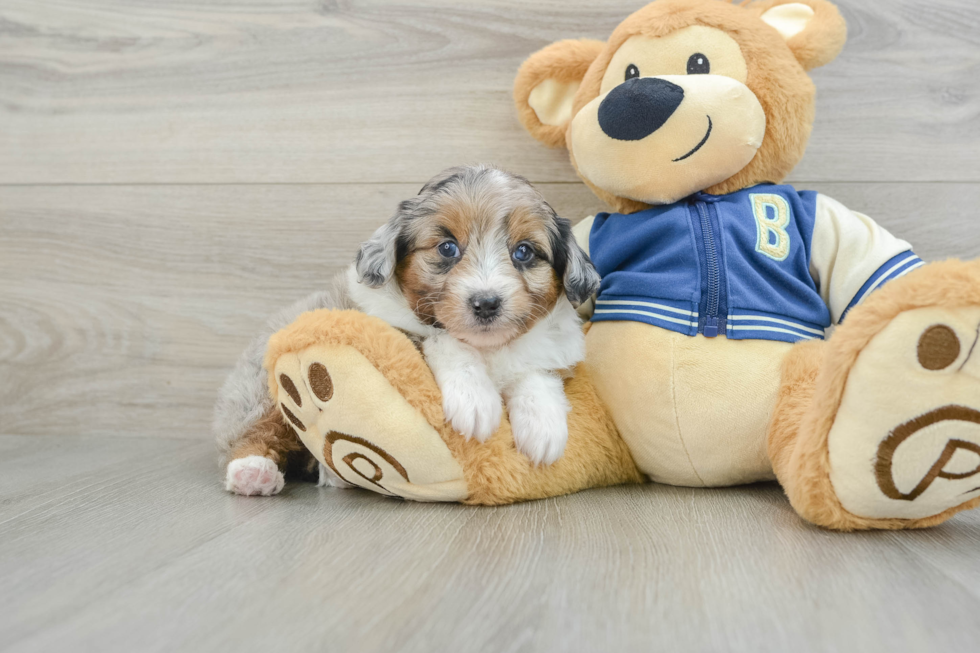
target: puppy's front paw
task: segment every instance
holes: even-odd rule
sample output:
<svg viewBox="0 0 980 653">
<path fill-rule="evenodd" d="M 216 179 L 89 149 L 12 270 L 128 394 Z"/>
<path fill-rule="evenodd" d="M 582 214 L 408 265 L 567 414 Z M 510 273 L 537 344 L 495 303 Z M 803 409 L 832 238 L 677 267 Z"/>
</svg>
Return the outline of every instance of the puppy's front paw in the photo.
<svg viewBox="0 0 980 653">
<path fill-rule="evenodd" d="M 284 488 L 284 478 L 274 461 L 257 454 L 233 460 L 228 464 L 226 476 L 225 490 L 250 497 L 256 495 L 269 496 L 279 493 Z"/>
<path fill-rule="evenodd" d="M 443 388 L 443 407 L 446 418 L 454 428 L 468 438 L 474 438 L 483 443 L 499 429 L 502 413 L 502 399 L 489 378 L 481 379 L 477 378 L 465 383 L 451 383 Z"/>
<path fill-rule="evenodd" d="M 515 444 L 518 450 L 528 457 L 532 463 L 549 465 L 555 462 L 563 455 L 568 439 L 568 428 L 567 417 L 570 407 L 562 390 L 561 382 L 556 379 L 537 382 L 526 382 L 520 392 L 511 395 L 508 401 L 508 412 Z"/>
<path fill-rule="evenodd" d="M 509 412 L 515 445 L 532 463 L 549 465 L 557 461 L 563 454 L 567 443 L 568 435 L 567 416 L 565 411 L 537 411 L 520 402 L 516 405 L 511 405 Z"/>
</svg>

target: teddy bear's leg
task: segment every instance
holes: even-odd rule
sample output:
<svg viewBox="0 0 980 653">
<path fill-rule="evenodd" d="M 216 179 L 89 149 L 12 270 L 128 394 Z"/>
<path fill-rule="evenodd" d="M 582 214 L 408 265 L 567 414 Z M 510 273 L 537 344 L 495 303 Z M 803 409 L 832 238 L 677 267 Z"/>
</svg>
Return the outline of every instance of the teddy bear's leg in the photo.
<svg viewBox="0 0 980 653">
<path fill-rule="evenodd" d="M 427 416 L 435 421 L 433 397 L 427 395 L 424 381 L 417 379 L 427 371 L 411 364 L 413 346 L 395 330 L 359 329 L 355 315 L 320 314 L 306 314 L 271 339 L 266 364 L 279 412 L 317 459 L 344 482 L 387 495 L 425 501 L 460 501 L 468 495 L 464 472 Z M 408 388 L 408 398 L 397 388 Z M 392 345 L 407 344 L 407 350 Z"/>
<path fill-rule="evenodd" d="M 854 309 L 827 343 L 799 346 L 784 362 L 782 388 L 769 431 L 769 453 L 777 475 L 793 505 L 804 518 L 822 526 L 841 530 L 920 528 L 941 523 L 957 512 L 980 505 L 980 310 L 980 262 L 951 261 L 929 265 L 892 282 Z"/>
<path fill-rule="evenodd" d="M 421 354 L 404 335 L 379 320 L 353 311 L 320 310 L 305 314 L 270 339 L 266 359 L 272 394 L 279 409 L 312 453 L 344 481 L 378 493 L 421 501 L 458 501 L 481 504 L 499 504 L 563 494 L 590 487 L 643 480 L 594 393 L 584 370 L 565 385 L 572 408 L 569 418 L 570 440 L 564 456 L 554 465 L 536 468 L 515 448 L 507 421 L 486 443 L 468 441 L 445 424 L 439 389 Z"/>
</svg>

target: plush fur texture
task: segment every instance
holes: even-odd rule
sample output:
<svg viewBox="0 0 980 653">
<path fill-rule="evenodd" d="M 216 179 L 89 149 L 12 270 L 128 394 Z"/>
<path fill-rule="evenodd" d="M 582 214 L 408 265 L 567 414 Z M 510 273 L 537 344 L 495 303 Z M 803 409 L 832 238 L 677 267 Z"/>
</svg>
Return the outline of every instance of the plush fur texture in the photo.
<svg viewBox="0 0 980 653">
<path fill-rule="evenodd" d="M 337 344 L 355 347 L 438 432 L 464 470 L 469 491 L 465 503 L 495 505 L 565 494 L 588 488 L 643 480 L 606 410 L 595 393 L 587 368 L 581 364 L 564 386 L 572 410 L 569 416 L 570 437 L 565 455 L 554 465 L 536 468 L 516 450 L 507 420 L 485 444 L 467 440 L 445 423 L 440 392 L 429 367 L 409 339 L 380 320 L 352 311 L 320 311 L 309 312 L 270 340 L 265 365 L 270 370 L 279 356 L 319 344 Z M 807 520 L 824 527 L 839 530 L 922 528 L 940 523 L 959 511 L 977 506 L 977 499 L 923 520 L 872 520 L 852 515 L 842 508 L 830 484 L 827 440 L 850 370 L 863 347 L 901 312 L 929 306 L 959 307 L 980 305 L 980 262 L 950 261 L 925 267 L 889 284 L 856 309 L 830 341 L 797 344 L 783 362 L 782 383 L 769 432 L 769 454 L 775 471 L 795 509 Z M 270 372 L 269 382 L 275 402 L 277 385 Z"/>
<path fill-rule="evenodd" d="M 775 29 L 760 20 L 761 13 L 777 4 L 786 4 L 788 0 L 774 0 L 742 6 L 715 0 L 657 0 L 634 13 L 619 25 L 600 51 L 594 42 L 575 48 L 565 40 L 549 46 L 528 58 L 515 80 L 514 95 L 522 123 L 534 137 L 549 145 L 555 145 L 555 128 L 540 125 L 527 100 L 533 88 L 549 75 L 567 82 L 583 70 L 584 60 L 589 56 L 595 57 L 585 71 L 573 103 L 573 115 L 600 94 L 601 83 L 611 59 L 622 44 L 634 36 L 659 37 L 692 25 L 701 25 L 723 30 L 738 43 L 748 64 L 747 85 L 761 103 L 767 118 L 765 137 L 759 150 L 749 164 L 728 179 L 703 190 L 714 195 L 728 193 L 760 183 L 782 181 L 802 158 L 810 135 L 815 111 L 815 88 L 805 70 L 831 61 L 839 52 L 846 38 L 846 27 L 835 6 L 824 0 L 806 0 L 816 13 L 805 30 L 787 42 Z M 595 194 L 620 213 L 630 213 L 649 208 L 647 204 L 614 195 L 582 178 Z M 571 161 L 577 170 L 569 122 L 564 131 Z"/>
<path fill-rule="evenodd" d="M 623 20 L 604 45 L 574 50 L 562 41 L 531 55 L 515 79 L 514 96 L 522 122 L 534 138 L 553 146 L 557 139 L 557 127 L 541 128 L 527 99 L 545 79 L 562 79 L 565 93 L 574 87 L 568 83 L 581 74 L 564 135 L 572 164 L 592 191 L 621 214 L 647 209 L 647 203 L 624 197 L 592 182 L 577 164 L 573 132 L 574 117 L 611 91 L 602 84 L 612 61 L 627 42 L 668 37 L 695 26 L 720 30 L 736 41 L 748 68 L 744 83 L 761 104 L 766 116 L 765 137 L 751 161 L 735 174 L 707 188 L 690 187 L 713 194 L 726 194 L 764 182 L 781 182 L 803 156 L 814 117 L 815 89 L 806 71 L 833 61 L 845 44 L 847 28 L 837 8 L 826 0 L 762 0 L 735 4 L 714 0 L 656 0 Z M 768 434 L 768 450 L 772 465 L 794 506 L 804 518 L 827 528 L 846 530 L 874 528 L 915 528 L 939 524 L 955 512 L 978 505 L 976 499 L 925 519 L 865 519 L 843 509 L 832 488 L 828 435 L 833 427 L 850 371 L 867 344 L 903 311 L 930 306 L 952 309 L 980 305 L 978 263 L 949 262 L 925 267 L 876 291 L 863 305 L 856 307 L 828 342 L 797 345 L 783 360 L 782 381 Z M 646 174 L 656 181 L 657 165 L 655 155 L 634 170 L 628 169 L 622 174 Z M 611 160 L 619 160 L 632 151 L 629 145 L 609 146 Z M 678 81 L 677 72 L 651 70 L 645 75 Z M 633 188 L 630 183 L 610 182 L 606 173 L 606 187 Z M 785 16 L 805 17 L 787 30 Z M 772 11 L 785 4 L 806 5 L 811 11 L 798 6 Z M 638 58 L 627 49 L 621 60 Z M 588 68 L 582 61 L 594 57 Z M 622 75 L 618 68 L 608 72 Z"/>
<path fill-rule="evenodd" d="M 523 125 L 536 139 L 550 147 L 564 146 L 566 126 L 543 125 L 529 103 L 530 94 L 539 84 L 549 79 L 564 84 L 580 82 L 596 58 L 605 47 L 604 42 L 588 39 L 559 41 L 546 47 L 524 62 L 518 72 L 514 88 L 514 95 L 519 117 Z"/>
<path fill-rule="evenodd" d="M 568 417 L 570 436 L 564 456 L 553 465 L 536 467 L 516 449 L 508 421 L 504 421 L 498 431 L 485 443 L 466 439 L 445 422 L 440 390 L 428 365 L 410 340 L 381 320 L 353 311 L 316 311 L 303 315 L 289 328 L 278 333 L 270 339 L 265 359 L 266 369 L 274 369 L 274 363 L 282 355 L 324 343 L 355 347 L 438 432 L 464 470 L 470 494 L 464 503 L 494 505 L 565 494 L 591 487 L 643 481 L 625 445 L 619 437 L 604 408 L 596 397 L 586 372 L 580 366 L 564 386 L 572 409 Z M 277 398 L 278 386 L 271 371 L 268 380 L 274 402 Z"/>
<path fill-rule="evenodd" d="M 786 359 L 783 370 L 783 385 L 769 434 L 769 449 L 777 476 L 795 509 L 806 519 L 824 527 L 841 530 L 924 528 L 941 523 L 957 512 L 980 505 L 979 498 L 925 519 L 867 519 L 849 513 L 840 505 L 830 481 L 830 466 L 827 439 L 836 418 L 849 373 L 861 352 L 878 333 L 902 312 L 925 307 L 961 308 L 980 305 L 980 261 L 965 262 L 950 260 L 923 267 L 884 286 L 853 311 L 828 342 L 796 347 L 793 355 Z"/>
<path fill-rule="evenodd" d="M 789 39 L 786 44 L 806 71 L 828 64 L 838 56 L 844 47 L 847 36 L 846 24 L 837 7 L 825 0 L 763 0 L 749 4 L 748 8 L 760 16 L 774 7 L 792 2 L 809 6 L 815 13 L 807 24 L 806 29 Z"/>
</svg>

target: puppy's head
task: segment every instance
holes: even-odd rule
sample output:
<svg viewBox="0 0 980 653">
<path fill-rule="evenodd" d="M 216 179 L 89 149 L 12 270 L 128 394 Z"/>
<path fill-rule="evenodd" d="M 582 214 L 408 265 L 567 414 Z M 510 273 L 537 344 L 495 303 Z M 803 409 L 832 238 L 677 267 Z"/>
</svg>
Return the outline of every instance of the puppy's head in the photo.
<svg viewBox="0 0 980 653">
<path fill-rule="evenodd" d="M 396 283 L 420 321 L 445 328 L 451 335 L 477 347 L 498 347 L 526 332 L 535 322 L 551 311 L 563 293 L 575 305 L 585 300 L 598 289 L 599 277 L 585 252 L 574 242 L 569 221 L 561 219 L 525 179 L 488 166 L 450 168 L 426 183 L 417 197 L 401 203 L 395 216 L 362 245 L 355 264 L 360 282 L 372 287 Z"/>
</svg>

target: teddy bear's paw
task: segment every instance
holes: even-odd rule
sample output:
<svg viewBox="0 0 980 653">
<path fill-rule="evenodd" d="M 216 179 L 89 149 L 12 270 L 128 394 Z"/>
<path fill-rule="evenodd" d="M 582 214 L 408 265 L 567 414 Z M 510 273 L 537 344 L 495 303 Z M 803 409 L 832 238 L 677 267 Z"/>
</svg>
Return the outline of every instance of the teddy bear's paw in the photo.
<svg viewBox="0 0 980 653">
<path fill-rule="evenodd" d="M 225 487 L 227 491 L 246 496 L 269 496 L 280 493 L 284 486 L 284 477 L 274 461 L 266 457 L 255 455 L 252 455 L 230 461 L 227 466 Z"/>
<path fill-rule="evenodd" d="M 386 495 L 422 501 L 457 501 L 467 497 L 467 488 L 462 469 L 437 431 L 425 418 L 356 348 L 344 345 L 313 345 L 301 350 L 281 355 L 274 364 L 278 403 L 281 413 L 307 447 L 321 463 L 320 484 L 338 487 L 356 486 Z"/>
<path fill-rule="evenodd" d="M 922 308 L 901 313 L 863 348 L 850 372 L 835 421 L 827 437 L 833 489 L 844 508 L 858 517 L 884 519 L 921 519 L 931 517 L 980 497 L 980 345 L 980 306 L 956 309 Z"/>
<path fill-rule="evenodd" d="M 358 486 L 346 482 L 323 463 L 319 463 L 318 468 L 319 472 L 317 486 L 320 487 L 336 487 L 342 489 L 352 489 Z"/>
</svg>

